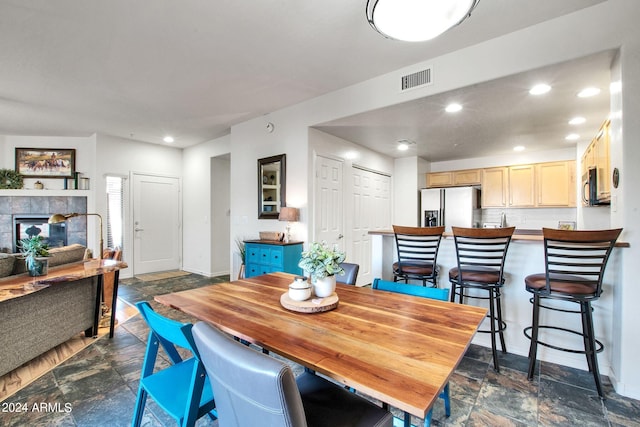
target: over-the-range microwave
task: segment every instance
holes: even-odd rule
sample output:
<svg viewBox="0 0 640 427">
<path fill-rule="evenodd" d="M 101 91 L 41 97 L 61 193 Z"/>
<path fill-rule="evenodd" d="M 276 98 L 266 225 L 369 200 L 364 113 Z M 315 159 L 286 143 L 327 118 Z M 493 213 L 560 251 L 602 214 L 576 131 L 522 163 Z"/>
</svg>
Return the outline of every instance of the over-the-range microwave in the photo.
<svg viewBox="0 0 640 427">
<path fill-rule="evenodd" d="M 583 182 L 582 195 L 584 203 L 589 206 L 606 205 L 610 205 L 610 198 L 599 198 L 598 189 L 598 174 L 596 168 L 590 168 L 583 176 Z M 602 179 L 608 179 L 605 177 L 599 177 Z"/>
</svg>

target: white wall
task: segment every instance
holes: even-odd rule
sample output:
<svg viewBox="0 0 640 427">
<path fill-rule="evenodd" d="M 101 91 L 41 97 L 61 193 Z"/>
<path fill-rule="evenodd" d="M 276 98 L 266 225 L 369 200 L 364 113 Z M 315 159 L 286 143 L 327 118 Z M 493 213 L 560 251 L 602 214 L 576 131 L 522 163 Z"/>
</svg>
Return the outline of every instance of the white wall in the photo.
<svg viewBox="0 0 640 427">
<path fill-rule="evenodd" d="M 420 168 L 422 161 L 416 157 L 396 158 L 394 162 L 393 189 L 393 224 L 407 226 L 420 226 L 419 213 L 419 190 L 425 178 L 420 179 Z"/>
<path fill-rule="evenodd" d="M 229 274 L 231 263 L 230 248 L 238 248 L 229 240 L 230 232 L 230 155 L 213 157 L 211 161 L 211 252 L 212 276 L 217 276 Z"/>
<path fill-rule="evenodd" d="M 181 177 L 182 173 L 182 150 L 176 148 L 120 138 L 108 135 L 96 134 L 96 153 L 93 159 L 97 160 L 95 178 L 91 180 L 92 190 L 96 195 L 96 211 L 106 219 L 106 199 L 105 194 L 106 184 L 105 175 L 116 175 L 126 178 L 125 191 L 126 195 L 131 195 L 131 183 L 129 177 L 132 172 L 154 175 Z M 133 252 L 133 234 L 131 224 L 131 211 L 125 197 L 125 229 L 130 231 L 124 236 L 123 249 L 123 260 L 132 266 Z M 121 277 L 130 277 L 133 273 L 133 267 L 121 271 Z"/>
<path fill-rule="evenodd" d="M 219 273 L 224 274 L 228 273 L 228 268 L 214 267 L 214 260 L 219 250 L 218 244 L 223 244 L 227 251 L 223 258 L 229 260 L 230 235 L 214 235 L 212 225 L 213 205 L 212 195 L 215 191 L 212 185 L 212 180 L 216 173 L 212 168 L 212 158 L 230 153 L 230 136 L 227 135 L 183 150 L 183 270 L 209 276 Z"/>
<path fill-rule="evenodd" d="M 0 168 L 15 169 L 15 148 L 76 149 L 76 171 L 81 172 L 84 177 L 89 177 L 92 182 L 95 177 L 96 155 L 96 136 L 80 137 L 27 136 L 4 135 L 0 137 L 0 152 L 2 155 L 0 158 Z M 46 189 L 64 189 L 64 179 L 54 178 L 24 178 L 24 189 L 33 189 L 33 184 L 38 180 L 42 182 Z"/>
</svg>

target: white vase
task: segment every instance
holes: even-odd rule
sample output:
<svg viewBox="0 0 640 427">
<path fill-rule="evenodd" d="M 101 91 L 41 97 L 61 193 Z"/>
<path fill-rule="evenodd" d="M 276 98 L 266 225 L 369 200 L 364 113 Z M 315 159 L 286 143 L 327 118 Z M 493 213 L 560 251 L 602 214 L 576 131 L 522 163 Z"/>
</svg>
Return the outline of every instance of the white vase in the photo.
<svg viewBox="0 0 640 427">
<path fill-rule="evenodd" d="M 323 278 L 318 278 L 313 285 L 315 295 L 320 298 L 331 296 L 335 290 L 336 286 L 336 279 L 335 275 L 334 275 Z"/>
</svg>

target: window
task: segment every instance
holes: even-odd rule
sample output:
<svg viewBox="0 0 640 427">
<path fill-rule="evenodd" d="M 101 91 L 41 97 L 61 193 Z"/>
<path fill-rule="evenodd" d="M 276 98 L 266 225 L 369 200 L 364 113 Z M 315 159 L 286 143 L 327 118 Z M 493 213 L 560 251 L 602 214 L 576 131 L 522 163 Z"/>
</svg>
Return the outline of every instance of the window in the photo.
<svg viewBox="0 0 640 427">
<path fill-rule="evenodd" d="M 112 248 L 123 248 L 124 202 L 124 186 L 125 178 L 116 176 L 106 176 L 107 208 L 107 247 Z"/>
</svg>

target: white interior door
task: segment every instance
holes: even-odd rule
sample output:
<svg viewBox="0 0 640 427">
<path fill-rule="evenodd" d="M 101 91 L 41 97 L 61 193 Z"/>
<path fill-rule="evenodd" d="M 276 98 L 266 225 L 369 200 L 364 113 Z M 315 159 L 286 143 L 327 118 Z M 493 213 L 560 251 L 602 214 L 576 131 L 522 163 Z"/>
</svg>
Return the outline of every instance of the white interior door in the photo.
<svg viewBox="0 0 640 427">
<path fill-rule="evenodd" d="M 391 212 L 390 189 L 391 180 L 389 176 L 355 167 L 352 170 L 353 183 L 352 187 L 353 211 L 351 237 L 351 249 L 348 253 L 350 261 L 360 265 L 357 284 L 363 285 L 373 282 L 372 271 L 372 257 L 371 238 L 368 231 L 385 230 L 391 229 Z"/>
<path fill-rule="evenodd" d="M 344 251 L 343 208 L 343 163 L 337 160 L 317 155 L 316 160 L 315 198 L 314 203 L 315 210 L 314 217 L 315 221 L 314 240 L 320 242 L 324 241 L 330 245 L 337 244 L 340 249 Z"/>
<path fill-rule="evenodd" d="M 133 270 L 134 274 L 180 269 L 181 242 L 180 199 L 179 179 L 171 177 L 133 174 L 133 243 L 134 261 Z"/>
</svg>

